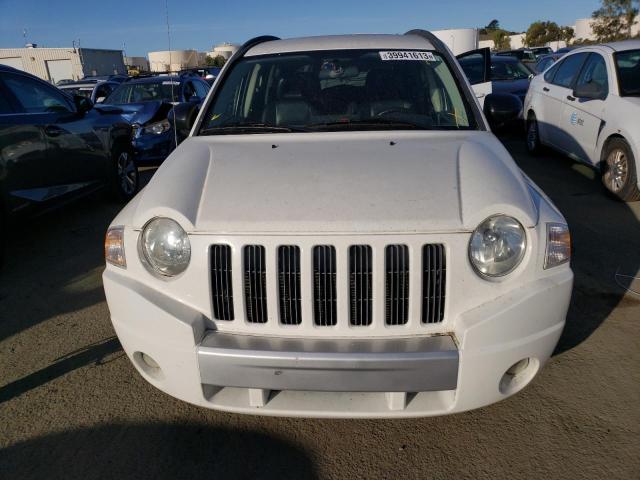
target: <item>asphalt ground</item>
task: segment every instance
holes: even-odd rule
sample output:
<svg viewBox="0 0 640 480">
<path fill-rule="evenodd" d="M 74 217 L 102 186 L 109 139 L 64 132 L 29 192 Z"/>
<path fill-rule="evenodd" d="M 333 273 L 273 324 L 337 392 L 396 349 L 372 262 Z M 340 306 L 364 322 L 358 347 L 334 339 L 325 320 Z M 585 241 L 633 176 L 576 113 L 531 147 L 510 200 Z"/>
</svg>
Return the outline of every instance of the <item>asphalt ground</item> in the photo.
<svg viewBox="0 0 640 480">
<path fill-rule="evenodd" d="M 94 196 L 20 227 L 10 233 L 7 261 L 0 273 L 0 479 L 120 479 L 389 478 L 545 478 L 640 479 L 640 293 L 640 281 L 633 280 L 640 270 L 640 202 L 628 206 L 608 198 L 593 171 L 549 151 L 537 159 L 526 154 L 522 138 L 510 137 L 503 140 L 525 172 L 543 188 L 565 215 L 573 232 L 575 287 L 567 324 L 553 359 L 526 390 L 503 402 L 474 411 L 446 417 L 400 420 L 309 420 L 235 415 L 198 408 L 174 399 L 153 388 L 140 377 L 124 355 L 110 323 L 101 283 L 103 232 L 120 207 Z"/>
</svg>

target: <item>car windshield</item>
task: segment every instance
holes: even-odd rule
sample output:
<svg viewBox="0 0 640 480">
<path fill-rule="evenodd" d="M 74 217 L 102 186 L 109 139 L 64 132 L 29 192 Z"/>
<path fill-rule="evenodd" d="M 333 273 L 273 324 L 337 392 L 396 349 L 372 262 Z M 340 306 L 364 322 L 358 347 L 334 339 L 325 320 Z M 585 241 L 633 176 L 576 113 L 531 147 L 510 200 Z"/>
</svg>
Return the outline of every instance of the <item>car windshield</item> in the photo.
<svg viewBox="0 0 640 480">
<path fill-rule="evenodd" d="M 153 82 L 124 83 L 114 90 L 104 103 L 109 104 L 121 104 L 136 103 L 150 101 L 168 101 L 166 102 L 178 101 L 180 89 L 180 82 L 176 80 L 166 79 Z"/>
<path fill-rule="evenodd" d="M 640 96 L 640 50 L 629 50 L 631 51 L 618 52 L 615 56 L 618 73 L 620 92 L 620 96 Z"/>
<path fill-rule="evenodd" d="M 475 122 L 469 107 L 448 65 L 439 54 L 429 51 L 338 50 L 246 57 L 239 61 L 226 76 L 206 114 L 200 134 L 253 133 L 271 132 L 406 129 L 475 129 Z"/>
<path fill-rule="evenodd" d="M 496 60 L 491 63 L 491 80 L 498 81 L 527 79 L 531 75 L 531 71 L 519 61 L 509 62 Z"/>
<path fill-rule="evenodd" d="M 74 87 L 70 88 L 62 88 L 63 91 L 71 95 L 77 95 L 82 96 L 88 98 L 90 98 L 93 90 L 93 87 Z"/>
</svg>

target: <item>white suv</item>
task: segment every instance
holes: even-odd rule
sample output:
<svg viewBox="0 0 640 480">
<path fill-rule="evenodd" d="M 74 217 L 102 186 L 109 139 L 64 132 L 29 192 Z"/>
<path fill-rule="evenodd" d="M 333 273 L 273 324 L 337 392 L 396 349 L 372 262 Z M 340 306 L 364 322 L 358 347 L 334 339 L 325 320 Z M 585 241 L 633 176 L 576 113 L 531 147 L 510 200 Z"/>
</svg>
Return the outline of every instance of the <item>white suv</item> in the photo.
<svg viewBox="0 0 640 480">
<path fill-rule="evenodd" d="M 106 235 L 104 285 L 113 325 L 130 360 L 147 380 L 170 395 L 201 406 L 239 412 L 278 415 L 350 417 L 388 417 L 440 415 L 476 408 L 506 398 L 529 384 L 552 353 L 562 331 L 572 289 L 569 230 L 562 215 L 515 164 L 507 151 L 489 130 L 487 120 L 514 121 L 523 106 L 515 96 L 486 95 L 484 116 L 459 64 L 446 47 L 430 33 L 419 31 L 403 35 L 358 35 L 293 39 L 259 38 L 245 44 L 220 73 L 188 138 L 169 156 L 148 185 L 117 215 Z M 189 122 L 188 106 L 177 106 L 178 130 Z"/>
<path fill-rule="evenodd" d="M 619 198 L 626 201 L 640 200 L 640 107 L 640 41 L 634 40 L 580 48 L 573 50 L 541 75 L 537 76 L 531 83 L 525 102 L 524 110 L 527 121 L 527 145 L 530 151 L 537 152 L 541 145 L 547 145 L 567 154 L 574 159 L 600 169 L 605 187 Z"/>
</svg>

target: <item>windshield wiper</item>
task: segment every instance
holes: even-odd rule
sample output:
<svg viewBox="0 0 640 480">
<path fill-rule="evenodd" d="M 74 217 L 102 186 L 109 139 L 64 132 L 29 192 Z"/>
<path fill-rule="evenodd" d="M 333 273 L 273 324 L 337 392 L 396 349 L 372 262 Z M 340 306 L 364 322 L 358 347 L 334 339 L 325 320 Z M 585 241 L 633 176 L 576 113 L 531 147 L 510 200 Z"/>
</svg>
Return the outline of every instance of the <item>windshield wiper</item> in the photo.
<svg viewBox="0 0 640 480">
<path fill-rule="evenodd" d="M 199 132 L 199 135 L 208 135 L 242 133 L 258 133 L 262 132 L 267 133 L 279 133 L 302 132 L 307 130 L 297 127 L 283 126 L 279 126 L 261 123 L 240 123 L 235 123 L 212 127 L 205 128 Z"/>
<path fill-rule="evenodd" d="M 372 119 L 360 120 L 355 120 L 344 122 L 337 121 L 335 122 L 318 123 L 307 125 L 307 127 L 311 129 L 322 128 L 330 128 L 328 129 L 343 128 L 349 129 L 352 127 L 358 128 L 365 127 L 386 127 L 390 129 L 429 129 L 426 127 L 410 122 L 406 122 L 397 120 L 381 118 L 370 118 Z"/>
</svg>

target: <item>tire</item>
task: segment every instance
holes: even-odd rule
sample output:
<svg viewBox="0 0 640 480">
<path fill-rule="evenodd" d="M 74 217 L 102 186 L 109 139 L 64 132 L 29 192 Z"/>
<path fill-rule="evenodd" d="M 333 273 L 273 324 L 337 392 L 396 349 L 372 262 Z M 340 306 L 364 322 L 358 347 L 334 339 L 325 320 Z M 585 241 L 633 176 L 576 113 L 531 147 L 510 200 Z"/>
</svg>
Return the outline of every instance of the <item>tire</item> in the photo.
<svg viewBox="0 0 640 480">
<path fill-rule="evenodd" d="M 540 143 L 539 130 L 539 126 L 535 114 L 531 113 L 527 118 L 526 129 L 526 143 L 528 152 L 535 155 L 540 154 L 542 150 L 542 144 Z"/>
<path fill-rule="evenodd" d="M 139 173 L 132 154 L 130 150 L 126 148 L 115 146 L 112 156 L 110 180 L 111 186 L 111 196 L 116 200 L 120 202 L 127 202 L 135 196 L 138 191 L 139 185 Z"/>
<path fill-rule="evenodd" d="M 602 169 L 602 181 L 605 187 L 613 196 L 622 201 L 629 202 L 640 200 L 640 191 L 638 188 L 638 179 L 635 160 L 633 153 L 627 142 L 622 138 L 617 137 L 608 141 L 603 152 Z"/>
</svg>

